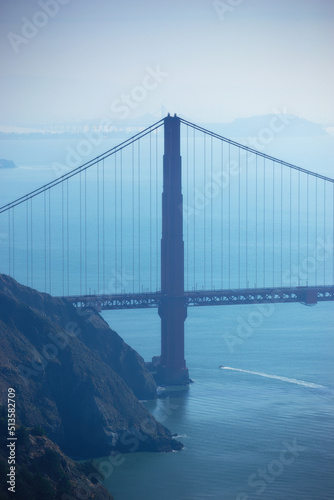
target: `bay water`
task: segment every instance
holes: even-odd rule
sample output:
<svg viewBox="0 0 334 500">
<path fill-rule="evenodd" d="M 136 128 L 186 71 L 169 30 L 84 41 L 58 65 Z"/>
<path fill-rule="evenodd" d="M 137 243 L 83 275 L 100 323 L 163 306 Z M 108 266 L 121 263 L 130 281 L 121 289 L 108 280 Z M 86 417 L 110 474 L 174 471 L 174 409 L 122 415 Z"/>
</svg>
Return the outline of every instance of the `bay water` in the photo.
<svg viewBox="0 0 334 500">
<path fill-rule="evenodd" d="M 176 453 L 127 453 L 117 459 L 103 457 L 98 461 L 106 474 L 105 485 L 117 500 L 198 500 L 203 499 L 224 500 L 277 499 L 329 500 L 334 498 L 333 466 L 334 462 L 334 369 L 334 304 L 329 302 L 310 307 L 297 304 L 242 305 L 189 308 L 186 323 L 186 361 L 193 382 L 186 391 L 174 392 L 161 399 L 143 402 L 156 418 L 170 429 L 184 445 L 184 449 Z M 38 141 L 26 143 L 14 141 L 1 142 L 2 157 L 15 160 L 21 168 L 1 172 L 1 196 L 4 204 L 55 178 L 55 171 L 50 167 L 55 160 L 63 161 L 65 146 Z M 160 353 L 160 322 L 157 311 L 153 310 L 107 311 L 102 313 L 106 321 L 147 361 Z M 22 228 L 22 243 L 16 256 L 16 278 L 24 283 L 26 258 L 24 254 L 26 238 L 24 231 L 26 214 L 16 220 L 16 229 Z M 63 294 L 64 286 L 61 282 L 61 247 L 57 238 L 53 237 L 59 263 L 54 272 L 52 293 Z M 47 232 L 33 228 L 36 261 L 45 259 L 43 245 Z M 11 237 L 6 218 L 1 225 L 0 249 L 4 260 L 10 248 Z M 29 275 L 26 283 L 43 291 L 45 271 L 37 275 L 37 266 L 34 260 L 34 282 Z M 1 272 L 8 272 L 8 264 L 2 260 Z M 70 268 L 77 277 L 79 272 L 74 265 Z M 38 164 L 36 150 L 43 157 Z M 330 262 L 329 268 L 332 275 L 333 266 Z"/>
<path fill-rule="evenodd" d="M 334 452 L 334 337 L 333 333 L 334 313 L 333 303 L 320 303 L 312 307 L 296 304 L 284 304 L 228 306 L 189 308 L 186 323 L 186 358 L 190 376 L 194 381 L 185 392 L 170 395 L 166 398 L 144 402 L 153 415 L 172 431 L 184 445 L 183 451 L 166 454 L 144 453 L 124 453 L 113 465 L 112 456 L 101 459 L 101 468 L 106 474 L 105 485 L 117 500 L 198 500 L 202 499 L 225 500 L 267 499 L 272 500 L 329 500 L 334 498 L 334 478 L 333 474 Z M 117 332 L 147 360 L 160 352 L 159 339 L 159 319 L 156 310 L 134 311 L 107 311 L 102 315 Z"/>
</svg>

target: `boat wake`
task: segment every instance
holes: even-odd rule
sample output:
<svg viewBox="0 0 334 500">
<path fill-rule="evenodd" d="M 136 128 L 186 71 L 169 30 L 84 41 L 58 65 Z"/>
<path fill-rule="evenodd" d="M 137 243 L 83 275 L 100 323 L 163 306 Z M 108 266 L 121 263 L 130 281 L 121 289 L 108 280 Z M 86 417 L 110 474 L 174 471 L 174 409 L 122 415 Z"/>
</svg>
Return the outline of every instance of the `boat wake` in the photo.
<svg viewBox="0 0 334 500">
<path fill-rule="evenodd" d="M 272 379 L 280 380 L 281 381 L 299 385 L 310 388 L 325 388 L 325 386 L 292 378 L 285 377 L 281 376 L 273 375 L 265 373 L 246 370 L 235 368 L 223 366 L 222 365 L 221 369 L 234 371 L 246 373 Z"/>
</svg>

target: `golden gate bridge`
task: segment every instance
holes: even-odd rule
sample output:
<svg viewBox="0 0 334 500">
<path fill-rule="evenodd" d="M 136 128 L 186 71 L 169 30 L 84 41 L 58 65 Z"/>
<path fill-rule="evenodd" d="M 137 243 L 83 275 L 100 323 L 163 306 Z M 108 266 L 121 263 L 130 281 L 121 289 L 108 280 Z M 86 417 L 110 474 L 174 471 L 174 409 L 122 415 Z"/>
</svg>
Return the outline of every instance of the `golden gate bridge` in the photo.
<svg viewBox="0 0 334 500">
<path fill-rule="evenodd" d="M 154 359 L 161 381 L 167 384 L 183 384 L 189 381 L 184 352 L 184 324 L 189 306 L 199 306 L 286 302 L 298 302 L 308 305 L 334 300 L 334 180 L 255 150 L 178 117 L 170 115 L 113 148 L 33 191 L 0 208 L 2 230 L 8 233 L 8 244 L 1 247 L 2 271 L 31 287 L 65 298 L 76 307 L 100 310 L 111 309 L 157 308 L 161 319 L 161 355 Z"/>
</svg>

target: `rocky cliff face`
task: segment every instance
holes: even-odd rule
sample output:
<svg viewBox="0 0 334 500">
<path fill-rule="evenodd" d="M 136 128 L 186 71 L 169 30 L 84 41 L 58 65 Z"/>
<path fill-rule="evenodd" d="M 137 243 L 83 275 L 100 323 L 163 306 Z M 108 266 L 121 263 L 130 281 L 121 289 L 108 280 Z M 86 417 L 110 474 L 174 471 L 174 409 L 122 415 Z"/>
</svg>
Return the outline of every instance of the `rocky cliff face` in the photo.
<svg viewBox="0 0 334 500">
<path fill-rule="evenodd" d="M 26 428 L 16 427 L 16 433 L 17 439 L 16 443 L 15 480 L 10 486 L 7 482 L 8 478 L 7 434 L 7 411 L 6 407 L 0 407 L 0 475 L 3 480 L 0 484 L 0 500 L 8 500 L 14 497 L 18 500 L 48 499 L 59 500 L 91 499 L 106 500 L 113 500 L 112 495 L 100 484 L 104 478 L 93 466 L 90 462 L 82 464 L 76 463 L 64 454 L 58 446 L 45 436 L 35 434 L 34 430 L 28 432 Z M 9 486 L 15 490 L 8 491 Z"/>
<path fill-rule="evenodd" d="M 14 387 L 17 395 L 17 415 L 21 423 L 28 427 L 41 426 L 46 430 L 48 436 L 60 446 L 69 456 L 82 458 L 106 455 L 112 450 L 126 451 L 169 451 L 182 448 L 181 444 L 173 439 L 170 432 L 155 420 L 136 397 L 152 397 L 155 393 L 155 383 L 145 367 L 143 360 L 112 331 L 100 316 L 93 312 L 79 313 L 65 299 L 57 299 L 22 286 L 3 274 L 0 278 L 0 403 L 4 404 L 8 387 Z"/>
<path fill-rule="evenodd" d="M 65 346 L 71 336 L 75 336 L 94 352 L 111 368 L 122 377 L 133 391 L 136 397 L 140 399 L 151 399 L 156 397 L 156 385 L 152 375 L 147 370 L 144 361 L 140 355 L 123 341 L 121 337 L 109 327 L 102 317 L 91 310 L 77 311 L 64 299 L 56 298 L 21 285 L 6 275 L 0 275 L 0 291 L 37 311 L 42 315 L 58 325 L 65 330 L 65 335 L 60 335 L 59 340 L 53 339 L 56 346 L 61 349 Z"/>
</svg>

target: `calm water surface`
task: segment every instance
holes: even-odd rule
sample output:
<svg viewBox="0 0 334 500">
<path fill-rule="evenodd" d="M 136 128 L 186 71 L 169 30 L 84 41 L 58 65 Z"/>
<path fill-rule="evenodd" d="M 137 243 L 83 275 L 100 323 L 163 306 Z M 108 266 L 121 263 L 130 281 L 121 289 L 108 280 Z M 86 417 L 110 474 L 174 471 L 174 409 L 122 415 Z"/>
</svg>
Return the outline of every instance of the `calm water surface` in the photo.
<svg viewBox="0 0 334 500">
<path fill-rule="evenodd" d="M 334 357 L 333 304 L 325 303 L 310 308 L 297 304 L 279 304 L 260 311 L 256 306 L 239 306 L 196 308 L 190 309 L 186 325 L 186 357 L 191 377 L 195 380 L 186 393 L 176 397 L 145 403 L 148 409 L 173 432 L 178 434 L 185 447 L 181 452 L 166 454 L 136 453 L 124 455 L 123 464 L 116 466 L 104 483 L 117 500 L 149 500 L 162 499 L 188 500 L 211 499 L 215 500 L 278 499 L 328 500 L 334 498 L 333 465 L 334 461 L 333 412 L 334 385 L 333 366 Z M 147 360 L 159 352 L 159 319 L 156 311 L 110 311 L 103 314 L 106 320 Z M 220 364 L 247 372 L 219 368 Z M 241 337 L 247 325 L 247 337 Z"/>
</svg>

